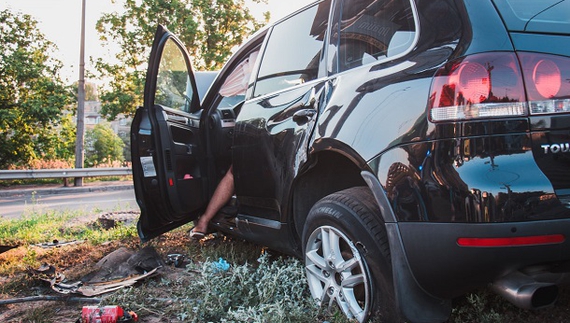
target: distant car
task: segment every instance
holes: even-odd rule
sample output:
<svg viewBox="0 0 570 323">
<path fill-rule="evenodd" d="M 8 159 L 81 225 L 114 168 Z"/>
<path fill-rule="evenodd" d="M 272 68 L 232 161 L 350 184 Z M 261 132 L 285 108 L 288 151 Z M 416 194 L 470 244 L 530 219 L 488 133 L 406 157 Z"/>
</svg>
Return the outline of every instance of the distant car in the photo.
<svg viewBox="0 0 570 323">
<path fill-rule="evenodd" d="M 337 305 L 347 317 L 363 322 L 376 317 L 385 321 L 440 322 L 449 318 L 452 298 L 489 284 L 500 294 L 522 308 L 538 308 L 550 305 L 557 299 L 558 284 L 568 283 L 570 265 L 570 1 L 541 0 L 320 0 L 258 32 L 234 54 L 217 76 L 200 104 L 189 57 L 179 40 L 162 27 L 158 28 L 147 74 L 144 106 L 137 111 L 132 127 L 132 150 L 135 191 L 142 213 L 137 227 L 143 242 L 199 217 L 223 174 L 233 165 L 235 198 L 211 223 L 212 228 L 304 259 L 310 292 L 320 304 Z"/>
<path fill-rule="evenodd" d="M 204 99 L 207 92 L 209 88 L 218 74 L 218 72 L 216 71 L 198 71 L 194 73 L 194 75 L 199 99 L 202 100 Z"/>
</svg>

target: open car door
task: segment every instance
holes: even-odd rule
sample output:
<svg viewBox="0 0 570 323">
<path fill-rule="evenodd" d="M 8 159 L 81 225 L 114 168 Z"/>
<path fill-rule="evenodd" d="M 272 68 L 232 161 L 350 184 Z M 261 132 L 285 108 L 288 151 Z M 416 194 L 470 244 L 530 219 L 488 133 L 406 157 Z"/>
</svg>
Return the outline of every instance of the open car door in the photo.
<svg viewBox="0 0 570 323">
<path fill-rule="evenodd" d="M 205 154 L 201 145 L 200 119 L 201 111 L 198 93 L 188 54 L 181 42 L 164 27 L 158 26 L 149 61 L 144 92 L 144 105 L 137 110 L 131 127 L 131 145 L 133 176 L 136 197 L 141 213 L 138 223 L 138 233 L 143 242 L 191 221 L 195 219 L 207 202 L 206 194 L 207 190 Z"/>
</svg>

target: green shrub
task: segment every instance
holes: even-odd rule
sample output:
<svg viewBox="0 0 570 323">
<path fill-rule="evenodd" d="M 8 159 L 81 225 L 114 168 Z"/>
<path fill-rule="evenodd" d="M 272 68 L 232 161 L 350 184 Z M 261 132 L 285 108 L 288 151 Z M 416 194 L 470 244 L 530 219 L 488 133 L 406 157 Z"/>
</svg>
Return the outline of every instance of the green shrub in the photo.
<svg viewBox="0 0 570 323">
<path fill-rule="evenodd" d="M 220 258 L 216 261 L 207 260 L 200 264 L 192 264 L 187 267 L 188 280 L 183 279 L 179 280 L 165 279 L 148 283 L 143 287 L 133 288 L 120 291 L 105 299 L 105 303 L 112 304 L 121 303 L 137 311 L 149 312 L 153 314 L 188 322 L 317 322 L 320 310 L 310 296 L 306 284 L 304 267 L 300 261 L 294 258 L 282 257 L 272 260 L 269 254 L 264 252 L 259 258 L 257 264 L 245 263 L 241 265 L 229 264 L 228 270 L 220 269 Z M 168 287 L 169 295 L 165 298 L 158 293 Z"/>
</svg>

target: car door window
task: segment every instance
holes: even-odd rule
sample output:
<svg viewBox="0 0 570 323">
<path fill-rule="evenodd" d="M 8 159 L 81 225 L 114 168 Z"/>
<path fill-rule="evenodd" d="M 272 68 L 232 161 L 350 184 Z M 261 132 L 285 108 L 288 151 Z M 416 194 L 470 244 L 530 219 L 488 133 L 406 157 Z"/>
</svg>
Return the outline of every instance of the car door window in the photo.
<svg viewBox="0 0 570 323">
<path fill-rule="evenodd" d="M 250 79 L 254 66 L 259 54 L 259 47 L 255 49 L 240 62 L 227 76 L 219 90 L 218 93 L 220 97 L 217 107 L 219 109 L 233 107 L 244 100 L 250 83 Z"/>
<path fill-rule="evenodd" d="M 413 11 L 409 0 L 380 1 L 376 0 L 343 0 L 340 12 L 340 21 L 334 24 L 331 40 L 331 44 L 336 44 L 338 48 L 334 60 L 338 65 L 338 70 L 343 71 L 389 58 L 394 58 L 408 51 L 414 43 L 416 32 L 416 27 Z"/>
<path fill-rule="evenodd" d="M 159 66 L 154 103 L 162 106 L 186 112 L 190 112 L 190 107 L 193 95 L 193 90 L 191 82 L 189 78 L 188 70 L 188 66 L 183 54 L 177 44 L 173 40 L 168 39 L 164 47 L 162 54 L 162 59 Z"/>
<path fill-rule="evenodd" d="M 330 0 L 326 0 L 305 10 L 276 25 L 272 31 L 266 47 L 254 91 L 254 96 L 259 96 L 303 83 L 317 78 L 322 49 L 326 31 L 330 4 Z"/>
</svg>

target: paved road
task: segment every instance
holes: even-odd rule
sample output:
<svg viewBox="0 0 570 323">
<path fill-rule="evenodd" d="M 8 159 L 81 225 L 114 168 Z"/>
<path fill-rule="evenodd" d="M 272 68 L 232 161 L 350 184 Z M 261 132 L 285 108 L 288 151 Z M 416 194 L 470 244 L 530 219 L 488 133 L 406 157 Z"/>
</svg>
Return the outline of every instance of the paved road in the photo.
<svg viewBox="0 0 570 323">
<path fill-rule="evenodd" d="M 9 196 L 0 196 L 0 219 L 12 219 L 21 217 L 22 215 L 53 210 L 63 211 L 70 210 L 82 210 L 97 213 L 108 211 L 123 211 L 138 210 L 138 206 L 135 200 L 134 190 L 130 187 L 120 187 L 122 188 L 96 191 L 76 190 L 70 189 L 67 191 L 61 191 L 56 194 L 52 191 L 43 193 L 39 191 L 35 194 L 13 194 Z"/>
</svg>

